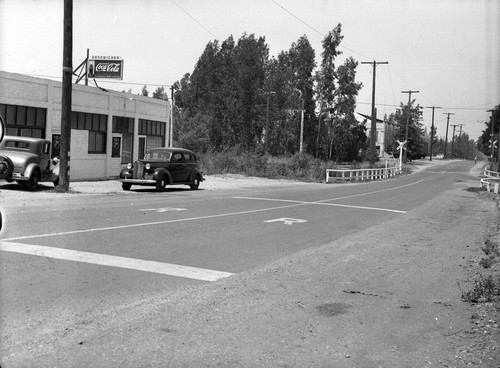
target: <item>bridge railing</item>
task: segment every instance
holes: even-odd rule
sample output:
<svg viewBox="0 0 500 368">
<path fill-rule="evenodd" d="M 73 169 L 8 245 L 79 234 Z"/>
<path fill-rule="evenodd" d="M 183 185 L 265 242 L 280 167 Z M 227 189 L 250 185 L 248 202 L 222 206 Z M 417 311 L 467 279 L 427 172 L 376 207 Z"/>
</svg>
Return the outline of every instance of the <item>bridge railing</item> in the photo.
<svg viewBox="0 0 500 368">
<path fill-rule="evenodd" d="M 402 173 L 401 167 L 397 166 L 398 167 L 382 168 L 360 169 L 345 168 L 327 169 L 326 172 L 326 183 L 333 182 L 351 182 L 364 181 L 384 179 L 398 175 Z"/>
<path fill-rule="evenodd" d="M 485 166 L 484 171 L 484 178 L 480 178 L 480 187 L 484 188 L 488 191 L 492 191 L 496 194 L 500 194 L 500 173 L 494 171 L 488 170 Z"/>
</svg>

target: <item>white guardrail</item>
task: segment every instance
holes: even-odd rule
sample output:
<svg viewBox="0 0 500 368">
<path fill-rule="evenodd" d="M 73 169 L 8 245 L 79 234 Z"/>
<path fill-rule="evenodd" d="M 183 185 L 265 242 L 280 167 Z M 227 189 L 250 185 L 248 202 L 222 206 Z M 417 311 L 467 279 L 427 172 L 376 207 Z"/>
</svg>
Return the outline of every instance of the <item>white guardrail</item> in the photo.
<svg viewBox="0 0 500 368">
<path fill-rule="evenodd" d="M 491 171 L 486 168 L 484 168 L 484 176 L 485 177 L 480 180 L 480 184 L 481 188 L 486 188 L 487 191 L 491 191 L 495 193 L 495 194 L 499 194 L 500 190 L 500 174 L 499 172 Z"/>
<path fill-rule="evenodd" d="M 402 173 L 402 169 L 399 166 L 395 167 L 386 168 L 358 169 L 346 168 L 326 169 L 326 183 L 333 182 L 340 182 L 363 181 L 384 179 L 398 175 Z"/>
</svg>

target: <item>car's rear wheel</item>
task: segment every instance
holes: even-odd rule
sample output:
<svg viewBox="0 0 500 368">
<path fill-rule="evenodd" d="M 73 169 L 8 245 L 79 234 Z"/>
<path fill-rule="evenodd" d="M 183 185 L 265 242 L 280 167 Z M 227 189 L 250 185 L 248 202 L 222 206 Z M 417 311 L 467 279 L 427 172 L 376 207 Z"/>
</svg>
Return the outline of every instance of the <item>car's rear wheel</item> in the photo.
<svg viewBox="0 0 500 368">
<path fill-rule="evenodd" d="M 193 182 L 190 186 L 191 189 L 193 190 L 197 190 L 199 188 L 200 182 L 200 178 L 197 174 Z"/>
<path fill-rule="evenodd" d="M 162 192 L 164 191 L 167 184 L 168 183 L 166 175 L 163 175 L 158 181 L 157 179 L 156 187 L 156 191 L 158 192 Z"/>
<path fill-rule="evenodd" d="M 54 180 L 53 183 L 55 187 L 57 187 L 59 183 L 59 178 L 58 178 Z"/>
<path fill-rule="evenodd" d="M 33 172 L 30 176 L 30 177 L 26 182 L 24 185 L 25 189 L 30 190 L 28 191 L 33 191 L 38 187 L 39 179 L 39 175 L 35 172 Z"/>
<path fill-rule="evenodd" d="M 12 161 L 9 157 L 5 156 L 0 156 L 0 179 L 5 179 L 11 176 L 14 166 Z"/>
<path fill-rule="evenodd" d="M 122 183 L 122 189 L 126 191 L 129 191 L 131 188 L 131 184 L 129 183 Z"/>
</svg>

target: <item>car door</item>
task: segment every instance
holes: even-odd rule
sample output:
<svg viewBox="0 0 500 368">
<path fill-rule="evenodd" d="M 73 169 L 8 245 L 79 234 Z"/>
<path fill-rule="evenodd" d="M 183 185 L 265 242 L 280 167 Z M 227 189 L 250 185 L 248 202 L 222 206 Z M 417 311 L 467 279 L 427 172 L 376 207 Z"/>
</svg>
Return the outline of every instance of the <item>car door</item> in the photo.
<svg viewBox="0 0 500 368">
<path fill-rule="evenodd" d="M 192 172 L 194 167 L 192 155 L 188 152 L 187 152 L 183 154 L 184 167 L 183 168 L 183 178 L 184 182 L 189 182 L 192 178 Z"/>
<path fill-rule="evenodd" d="M 169 171 L 171 175 L 172 179 L 174 183 L 179 182 L 183 182 L 183 173 L 185 170 L 185 164 L 183 160 L 183 154 L 180 152 L 174 152 L 171 157 L 169 168 Z"/>
</svg>

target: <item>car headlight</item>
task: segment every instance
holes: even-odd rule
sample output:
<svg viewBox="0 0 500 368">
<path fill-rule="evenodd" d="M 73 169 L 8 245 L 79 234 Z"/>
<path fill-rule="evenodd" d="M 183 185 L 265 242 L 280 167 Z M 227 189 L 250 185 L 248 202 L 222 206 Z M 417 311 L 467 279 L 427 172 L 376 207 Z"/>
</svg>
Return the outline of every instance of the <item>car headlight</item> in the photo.
<svg viewBox="0 0 500 368">
<path fill-rule="evenodd" d="M 129 170 L 133 168 L 133 164 L 132 163 L 128 163 L 127 165 L 127 169 Z"/>
<path fill-rule="evenodd" d="M 148 163 L 145 164 L 145 169 L 148 170 L 150 170 L 151 169 L 151 165 Z"/>
</svg>

